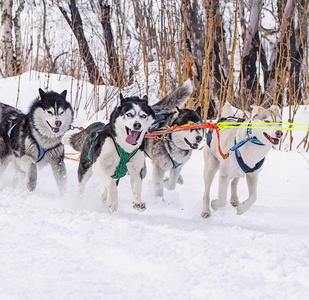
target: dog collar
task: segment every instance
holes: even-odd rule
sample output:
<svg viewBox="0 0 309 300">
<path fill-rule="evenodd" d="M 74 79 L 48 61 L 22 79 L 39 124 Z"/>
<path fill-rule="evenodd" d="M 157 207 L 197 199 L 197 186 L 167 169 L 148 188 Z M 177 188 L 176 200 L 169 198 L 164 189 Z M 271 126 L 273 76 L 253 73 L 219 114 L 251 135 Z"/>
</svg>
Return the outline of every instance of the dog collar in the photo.
<svg viewBox="0 0 309 300">
<path fill-rule="evenodd" d="M 253 137 L 251 136 L 252 132 L 252 125 L 250 122 L 248 125 L 247 133 L 248 137 L 246 139 L 242 140 L 237 143 L 236 144 L 236 139 L 235 137 L 235 142 L 234 146 L 229 149 L 232 151 L 234 151 L 241 147 L 248 142 L 250 142 L 259 145 L 265 145 L 262 142 L 255 137 Z"/>
</svg>

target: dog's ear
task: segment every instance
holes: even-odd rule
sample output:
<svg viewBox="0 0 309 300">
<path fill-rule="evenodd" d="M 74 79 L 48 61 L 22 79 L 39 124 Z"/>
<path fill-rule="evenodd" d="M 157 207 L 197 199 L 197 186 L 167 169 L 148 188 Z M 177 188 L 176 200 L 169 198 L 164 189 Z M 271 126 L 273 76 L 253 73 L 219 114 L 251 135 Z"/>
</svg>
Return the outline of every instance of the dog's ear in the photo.
<svg viewBox="0 0 309 300">
<path fill-rule="evenodd" d="M 40 87 L 39 90 L 39 94 L 41 98 L 42 99 L 45 95 L 46 94 Z"/>
<path fill-rule="evenodd" d="M 148 96 L 146 95 L 144 95 L 142 99 L 148 102 Z"/>
<path fill-rule="evenodd" d="M 196 113 L 200 116 L 201 116 L 202 110 L 201 106 L 198 106 L 196 110 Z"/>
<path fill-rule="evenodd" d="M 64 90 L 60 95 L 64 98 L 66 98 L 67 92 L 67 90 Z"/>
<path fill-rule="evenodd" d="M 120 99 L 122 104 L 125 100 L 125 98 L 124 98 L 122 93 L 120 93 Z"/>
<path fill-rule="evenodd" d="M 268 109 L 270 110 L 276 114 L 276 115 L 281 116 L 281 114 L 279 106 L 275 105 L 270 105 L 272 106 Z"/>
<path fill-rule="evenodd" d="M 176 107 L 178 114 L 181 110 L 177 105 Z"/>
<path fill-rule="evenodd" d="M 265 109 L 263 107 L 255 105 L 251 105 L 250 107 L 252 108 L 252 112 L 251 113 L 252 117 L 258 114 L 263 112 Z"/>
</svg>

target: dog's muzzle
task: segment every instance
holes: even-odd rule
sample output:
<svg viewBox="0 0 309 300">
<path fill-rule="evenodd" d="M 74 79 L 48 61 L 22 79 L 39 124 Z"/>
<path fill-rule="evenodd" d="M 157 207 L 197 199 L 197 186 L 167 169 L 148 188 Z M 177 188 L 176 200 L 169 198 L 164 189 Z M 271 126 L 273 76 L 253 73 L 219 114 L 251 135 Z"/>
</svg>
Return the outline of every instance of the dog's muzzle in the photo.
<svg viewBox="0 0 309 300">
<path fill-rule="evenodd" d="M 284 133 L 280 130 L 278 130 L 274 133 L 276 134 L 276 138 L 272 137 L 266 133 L 265 132 L 263 133 L 267 140 L 270 140 L 268 141 L 272 144 L 277 145 L 279 144 L 279 140 L 280 140 L 283 134 Z"/>
</svg>

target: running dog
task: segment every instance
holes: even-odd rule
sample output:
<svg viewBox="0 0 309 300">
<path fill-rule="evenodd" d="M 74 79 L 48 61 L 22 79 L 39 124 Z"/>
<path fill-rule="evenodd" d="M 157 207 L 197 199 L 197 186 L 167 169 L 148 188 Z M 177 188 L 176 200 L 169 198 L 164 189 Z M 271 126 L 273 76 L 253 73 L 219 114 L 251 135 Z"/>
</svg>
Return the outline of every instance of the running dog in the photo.
<svg viewBox="0 0 309 300">
<path fill-rule="evenodd" d="M 209 145 L 204 147 L 204 176 L 205 190 L 203 200 L 203 206 L 202 217 L 206 218 L 211 215 L 209 204 L 210 200 L 210 188 L 216 172 L 219 170 L 219 178 L 218 199 L 211 202 L 212 209 L 216 210 L 226 205 L 227 192 L 229 183 L 231 180 L 231 195 L 230 202 L 237 210 L 237 214 L 243 214 L 253 205 L 257 198 L 257 186 L 258 176 L 262 168 L 265 157 L 272 147 L 278 145 L 283 133 L 282 131 L 277 129 L 278 125 L 267 124 L 270 123 L 281 123 L 281 116 L 278 106 L 272 106 L 268 109 L 257 106 L 253 106 L 251 118 L 245 122 L 249 124 L 248 128 L 239 128 L 237 126 L 220 131 L 221 150 L 225 153 L 230 152 L 229 158 L 223 160 L 218 151 L 218 142 L 217 135 L 209 131 L 207 137 L 207 144 Z M 240 177 L 244 177 L 245 175 L 249 193 L 248 199 L 240 203 L 237 193 L 237 187 Z M 231 105 L 227 103 L 224 105 L 222 116 L 232 116 Z M 264 123 L 263 127 L 267 127 L 267 129 L 260 129 L 249 125 L 255 122 L 260 123 Z M 226 121 L 235 122 L 235 119 L 227 117 Z"/>
<path fill-rule="evenodd" d="M 164 136 L 164 140 L 158 140 L 147 138 L 145 141 L 145 152 L 150 157 L 153 167 L 153 172 L 152 177 L 154 188 L 154 192 L 157 197 L 164 199 L 163 194 L 164 187 L 169 190 L 175 189 L 177 183 L 182 184 L 183 180 L 181 174 L 182 168 L 190 158 L 193 150 L 197 149 L 203 138 L 204 133 L 203 129 L 197 129 L 193 130 L 187 130 L 175 132 Z M 157 115 L 157 128 L 176 125 L 180 126 L 185 124 L 202 122 L 201 115 L 201 110 L 199 107 L 196 111 L 189 109 L 180 109 L 188 100 L 193 90 L 192 81 L 189 79 L 152 107 L 155 111 Z M 169 171 L 169 178 L 164 181 L 164 174 Z"/>
<path fill-rule="evenodd" d="M 133 208 L 143 210 L 147 207 L 141 199 L 142 180 L 144 176 L 144 137 L 148 129 L 155 119 L 155 114 L 152 108 L 148 104 L 148 99 L 146 95 L 143 99 L 136 97 L 130 97 L 124 98 L 120 93 L 120 105 L 116 107 L 112 113 L 108 124 L 98 122 L 91 125 L 81 132 L 67 135 L 63 138 L 63 142 L 73 147 L 76 151 L 81 152 L 80 160 L 78 170 L 79 193 L 83 194 L 87 182 L 94 172 L 106 188 L 102 196 L 103 202 L 106 202 L 108 207 L 111 212 L 117 211 L 118 207 L 118 197 L 117 186 L 120 178 L 126 175 L 127 171 L 131 177 L 131 187 L 133 195 Z"/>
<path fill-rule="evenodd" d="M 37 180 L 37 168 L 47 164 L 51 165 L 58 187 L 61 193 L 65 192 L 66 186 L 66 170 L 64 162 L 64 147 L 61 140 L 64 134 L 68 131 L 73 120 L 73 111 L 70 103 L 66 101 L 66 90 L 59 94 L 55 92 L 45 92 L 39 88 L 39 97 L 33 102 L 28 113 L 24 115 L 21 111 L 0 102 L 0 172 L 3 173 L 9 162 L 14 161 L 17 167 L 26 174 L 26 184 L 28 189 L 32 191 L 36 188 Z"/>
</svg>

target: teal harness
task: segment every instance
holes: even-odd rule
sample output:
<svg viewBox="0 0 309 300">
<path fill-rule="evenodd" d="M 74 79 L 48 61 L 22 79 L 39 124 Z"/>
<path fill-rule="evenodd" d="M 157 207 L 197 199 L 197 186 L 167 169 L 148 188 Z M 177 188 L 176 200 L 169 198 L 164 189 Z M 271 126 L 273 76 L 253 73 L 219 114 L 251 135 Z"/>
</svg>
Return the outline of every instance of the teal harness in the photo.
<svg viewBox="0 0 309 300">
<path fill-rule="evenodd" d="M 135 155 L 139 148 L 134 149 L 131 153 L 127 153 L 124 149 L 122 149 L 113 136 L 111 136 L 117 151 L 120 158 L 119 164 L 117 166 L 115 172 L 116 173 L 110 177 L 116 180 L 125 176 L 128 170 L 127 168 L 127 164 L 131 158 Z M 88 154 L 88 158 L 92 163 L 92 156 L 91 154 L 93 143 L 100 133 L 96 132 L 95 136 L 94 136 L 89 140 L 91 144 Z"/>
</svg>

